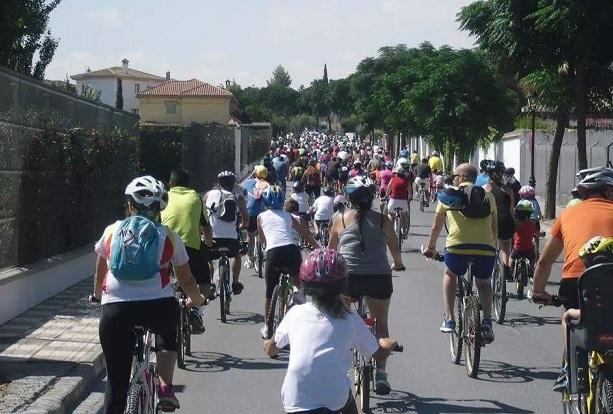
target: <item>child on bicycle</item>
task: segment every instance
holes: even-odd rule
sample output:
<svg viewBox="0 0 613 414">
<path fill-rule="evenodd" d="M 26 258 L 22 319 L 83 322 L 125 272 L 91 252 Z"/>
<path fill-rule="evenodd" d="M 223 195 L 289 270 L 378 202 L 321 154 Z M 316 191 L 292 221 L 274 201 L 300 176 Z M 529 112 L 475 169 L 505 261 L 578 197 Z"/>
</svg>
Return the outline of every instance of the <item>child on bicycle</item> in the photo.
<svg viewBox="0 0 613 414">
<path fill-rule="evenodd" d="M 542 216 L 541 211 L 540 205 L 538 201 L 535 197 L 535 189 L 531 186 L 527 185 L 520 188 L 519 193 L 520 199 L 529 201 L 531 203 L 533 210 L 530 219 L 537 227 L 540 232 L 540 220 Z"/>
<path fill-rule="evenodd" d="M 309 254 L 300 269 L 300 277 L 304 291 L 308 298 L 307 303 L 295 306 L 290 309 L 275 332 L 274 338 L 263 343 L 268 356 L 276 356 L 281 348 L 290 345 L 289 365 L 282 388 L 282 398 L 285 411 L 289 413 L 317 413 L 324 412 L 348 414 L 359 413 L 351 392 L 352 380 L 347 376 L 352 366 L 352 350 L 356 350 L 366 357 L 385 358 L 397 346 L 397 342 L 389 338 L 381 338 L 377 341 L 361 318 L 346 303 L 341 294 L 347 290 L 347 265 L 342 255 L 334 250 L 326 249 L 317 249 Z"/>
<path fill-rule="evenodd" d="M 334 212 L 334 191 L 330 186 L 323 189 L 323 194 L 314 201 L 312 206 L 309 211 L 309 214 L 314 214 L 315 240 L 319 240 L 320 232 L 320 226 L 328 224 L 332 217 Z"/>
<path fill-rule="evenodd" d="M 515 269 L 514 265 L 517 258 L 526 258 L 529 260 L 532 270 L 535 259 L 535 248 L 534 239 L 538 232 L 536 225 L 530 219 L 533 212 L 532 204 L 527 200 L 521 200 L 515 208 L 515 231 L 513 239 L 513 248 L 511 254 L 511 261 L 510 266 L 513 271 Z M 518 278 L 516 274 L 514 278 Z"/>
</svg>

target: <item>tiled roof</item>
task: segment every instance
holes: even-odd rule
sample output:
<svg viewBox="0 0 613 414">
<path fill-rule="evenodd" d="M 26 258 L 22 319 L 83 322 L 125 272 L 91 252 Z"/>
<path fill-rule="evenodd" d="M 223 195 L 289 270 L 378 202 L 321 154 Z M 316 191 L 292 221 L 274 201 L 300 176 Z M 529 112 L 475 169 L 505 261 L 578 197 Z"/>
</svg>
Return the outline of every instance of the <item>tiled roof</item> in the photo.
<svg viewBox="0 0 613 414">
<path fill-rule="evenodd" d="M 123 67 L 110 67 L 104 69 L 93 71 L 83 73 L 71 76 L 72 80 L 77 80 L 93 78 L 102 78 L 109 77 L 113 78 L 136 79 L 162 81 L 166 78 L 129 68 L 124 69 Z"/>
<path fill-rule="evenodd" d="M 219 87 L 214 86 L 196 79 L 192 79 L 187 81 L 179 81 L 173 80 L 167 81 L 144 91 L 138 94 L 137 97 L 156 96 L 174 96 L 178 97 L 189 96 L 220 96 L 218 97 L 232 96 L 231 92 Z"/>
</svg>

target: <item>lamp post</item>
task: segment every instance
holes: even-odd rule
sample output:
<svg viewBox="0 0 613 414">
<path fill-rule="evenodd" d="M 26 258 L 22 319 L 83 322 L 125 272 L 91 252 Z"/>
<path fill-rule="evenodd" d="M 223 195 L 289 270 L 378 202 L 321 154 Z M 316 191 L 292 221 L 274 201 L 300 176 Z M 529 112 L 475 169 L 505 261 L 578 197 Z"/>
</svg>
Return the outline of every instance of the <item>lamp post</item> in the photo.
<svg viewBox="0 0 613 414">
<path fill-rule="evenodd" d="M 530 162 L 531 167 L 530 172 L 531 170 L 531 175 L 529 181 L 530 185 L 535 188 L 536 181 L 535 176 L 535 169 L 534 165 L 535 155 L 535 106 L 534 97 L 531 93 L 528 97 L 528 105 L 530 109 L 531 115 L 531 135 L 530 148 L 531 164 Z"/>
</svg>

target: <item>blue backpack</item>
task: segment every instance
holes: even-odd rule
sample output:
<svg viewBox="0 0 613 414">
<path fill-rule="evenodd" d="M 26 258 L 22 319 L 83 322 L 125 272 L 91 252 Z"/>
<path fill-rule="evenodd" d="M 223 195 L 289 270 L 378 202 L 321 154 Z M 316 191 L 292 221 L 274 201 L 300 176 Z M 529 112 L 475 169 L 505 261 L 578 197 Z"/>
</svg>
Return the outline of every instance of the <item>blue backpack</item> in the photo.
<svg viewBox="0 0 613 414">
<path fill-rule="evenodd" d="M 159 257 L 159 242 L 160 224 L 155 223 L 147 217 L 136 215 L 127 218 L 120 222 L 113 236 L 111 248 L 109 268 L 114 277 L 123 281 L 141 281 L 150 279 L 160 270 Z"/>
</svg>

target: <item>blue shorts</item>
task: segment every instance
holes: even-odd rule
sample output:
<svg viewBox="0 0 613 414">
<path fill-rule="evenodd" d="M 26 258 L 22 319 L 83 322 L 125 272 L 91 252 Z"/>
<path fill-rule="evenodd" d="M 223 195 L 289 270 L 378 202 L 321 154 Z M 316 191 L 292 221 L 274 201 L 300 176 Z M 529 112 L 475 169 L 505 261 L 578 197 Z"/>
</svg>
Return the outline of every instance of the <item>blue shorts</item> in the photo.
<svg viewBox="0 0 613 414">
<path fill-rule="evenodd" d="M 469 254 L 464 254 L 450 253 L 445 251 L 444 263 L 449 270 L 457 276 L 461 276 L 465 274 L 467 270 L 469 260 L 471 260 L 473 264 L 472 269 L 474 277 L 478 279 L 486 279 L 491 277 L 494 267 L 496 259 L 496 256 L 489 256 Z"/>
</svg>

